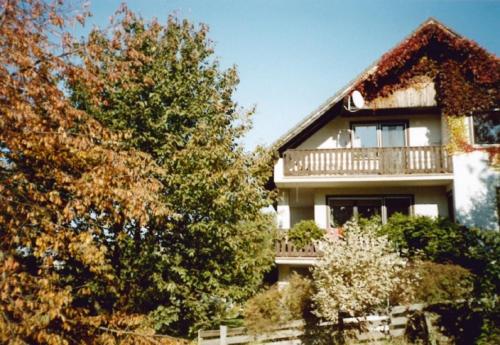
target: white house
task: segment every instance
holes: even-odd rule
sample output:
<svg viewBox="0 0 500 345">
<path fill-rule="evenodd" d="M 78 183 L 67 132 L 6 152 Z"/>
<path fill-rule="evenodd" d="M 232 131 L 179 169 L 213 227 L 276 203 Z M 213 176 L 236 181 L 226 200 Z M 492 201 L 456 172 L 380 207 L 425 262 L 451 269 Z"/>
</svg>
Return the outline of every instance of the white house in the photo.
<svg viewBox="0 0 500 345">
<path fill-rule="evenodd" d="M 369 100 L 357 91 L 372 76 L 385 68 L 383 62 L 400 51 L 421 36 L 432 37 L 405 57 L 410 62 L 412 54 L 423 56 L 426 50 L 438 49 L 431 44 L 433 35 L 460 42 L 470 42 L 435 20 L 430 18 L 403 42 L 332 97 L 281 138 L 276 146 L 280 156 L 274 167 L 274 182 L 279 193 L 277 209 L 278 227 L 285 230 L 302 220 L 314 219 L 319 228 L 332 229 L 340 227 L 353 216 L 359 215 L 368 217 L 378 213 L 384 222 L 396 211 L 406 214 L 449 217 L 465 225 L 491 229 L 499 229 L 498 199 L 500 184 L 500 174 L 492 161 L 492 154 L 498 153 L 500 133 L 500 117 L 498 96 L 495 105 L 485 112 L 464 114 L 458 121 L 464 127 L 463 137 L 469 148 L 467 153 L 449 149 L 451 135 L 448 121 L 441 105 L 436 79 L 424 73 L 411 76 L 411 80 L 387 94 Z M 291 270 L 301 270 L 315 263 L 318 254 L 313 246 L 300 251 L 282 241 L 277 244 L 276 262 L 279 269 L 279 282 L 285 282 Z M 494 55 L 490 55 L 497 67 L 499 59 Z M 499 93 L 497 81 L 492 92 Z"/>
</svg>

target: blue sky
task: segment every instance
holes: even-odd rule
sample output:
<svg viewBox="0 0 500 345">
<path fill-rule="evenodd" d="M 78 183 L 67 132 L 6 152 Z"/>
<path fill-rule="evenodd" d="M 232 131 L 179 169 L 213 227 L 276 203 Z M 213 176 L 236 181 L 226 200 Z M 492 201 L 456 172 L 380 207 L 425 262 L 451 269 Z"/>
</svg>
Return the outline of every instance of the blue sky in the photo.
<svg viewBox="0 0 500 345">
<path fill-rule="evenodd" d="M 195 23 L 203 22 L 210 26 L 210 37 L 215 43 L 215 51 L 223 67 L 237 65 L 241 82 L 235 95 L 237 103 L 246 108 L 256 105 L 253 128 L 248 134 L 244 141 L 249 150 L 259 144 L 269 145 L 351 80 L 366 67 L 406 36 L 428 17 L 433 16 L 459 33 L 474 40 L 491 52 L 500 55 L 500 0 L 440 0 L 364 0 L 325 1 L 273 0 L 207 0 L 191 1 L 169 0 L 128 0 L 127 5 L 145 18 L 155 17 L 165 23 L 169 14 L 174 13 Z M 93 16 L 87 23 L 87 29 L 93 25 L 104 26 L 122 1 L 116 0 L 95 0 L 90 2 Z"/>
</svg>

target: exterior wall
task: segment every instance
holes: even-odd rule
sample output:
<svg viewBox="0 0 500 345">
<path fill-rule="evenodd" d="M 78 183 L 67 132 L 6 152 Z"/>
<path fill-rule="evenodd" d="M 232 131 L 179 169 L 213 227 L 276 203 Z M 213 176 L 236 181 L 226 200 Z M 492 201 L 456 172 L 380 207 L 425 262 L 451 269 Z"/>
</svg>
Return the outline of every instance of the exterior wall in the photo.
<svg viewBox="0 0 500 345">
<path fill-rule="evenodd" d="M 440 216 L 445 217 L 449 216 L 448 211 L 447 191 L 452 187 L 440 186 L 420 186 L 418 187 L 385 187 L 337 188 L 301 189 L 287 189 L 280 191 L 280 198 L 277 215 L 279 228 L 284 229 L 288 229 L 301 220 L 314 219 L 317 225 L 321 228 L 328 228 L 328 219 L 329 209 L 326 199 L 327 196 L 356 195 L 379 195 L 402 194 L 410 194 L 414 196 L 414 202 L 413 213 L 416 215 L 422 215 L 434 217 Z M 295 196 L 298 190 L 298 198 Z M 282 197 L 282 195 L 286 195 L 286 199 Z"/>
<path fill-rule="evenodd" d="M 304 220 L 314 219 L 314 191 L 310 189 L 294 188 L 290 189 L 281 189 L 279 193 L 277 212 L 278 227 L 281 229 L 289 229 L 299 221 Z"/>
<path fill-rule="evenodd" d="M 281 264 L 278 267 L 278 287 L 281 288 L 287 285 L 289 281 L 292 274 L 295 273 L 299 274 L 303 276 L 310 276 L 310 269 L 315 264 L 310 263 L 303 265 Z"/>
<path fill-rule="evenodd" d="M 291 219 L 289 201 L 289 190 L 281 190 L 278 195 L 277 216 L 278 229 L 290 229 L 290 223 Z"/>
<path fill-rule="evenodd" d="M 384 97 L 379 97 L 367 103 L 365 107 L 374 109 L 391 108 L 418 107 L 431 106 L 437 106 L 435 85 L 431 77 L 421 75 L 423 76 L 415 76 L 407 88 L 396 90 L 389 95 Z"/>
<path fill-rule="evenodd" d="M 317 224 L 320 228 L 328 228 L 329 209 L 326 202 L 327 195 L 337 196 L 342 195 L 377 195 L 400 194 L 410 194 L 414 195 L 414 213 L 418 215 L 437 216 L 448 216 L 447 194 L 447 186 L 423 186 L 421 187 L 385 187 L 375 188 L 371 187 L 355 188 L 332 188 L 310 189 L 289 189 L 280 192 L 280 195 L 286 194 L 289 205 L 289 212 L 292 225 L 299 219 L 314 219 Z M 278 286 L 283 287 L 288 283 L 291 273 L 297 271 L 303 274 L 314 263 L 305 261 L 302 263 L 280 263 L 278 266 Z"/>
<path fill-rule="evenodd" d="M 414 206 L 413 211 L 415 215 L 424 215 L 434 217 L 440 216 L 444 217 L 448 217 L 448 205 L 445 186 L 433 186 L 425 187 L 395 187 L 373 188 L 365 188 L 325 189 L 317 190 L 315 194 L 315 221 L 320 228 L 328 228 L 328 207 L 326 201 L 326 196 L 357 195 L 379 195 L 402 194 L 409 194 L 414 195 Z"/>
<path fill-rule="evenodd" d="M 474 226 L 487 229 L 499 229 L 499 221 L 497 211 L 496 189 L 500 187 L 500 172 L 493 169 L 490 165 L 488 155 L 486 152 L 475 151 L 473 152 L 453 156 L 454 174 L 454 182 L 453 189 L 456 217 L 457 221 L 467 226 Z"/>
<path fill-rule="evenodd" d="M 291 227 L 292 227 L 297 223 L 303 220 L 309 220 L 314 219 L 314 207 L 312 204 L 311 206 L 303 207 L 292 207 L 290 208 L 291 218 Z"/>
<path fill-rule="evenodd" d="M 442 123 L 441 116 L 437 114 L 421 115 L 415 115 L 411 116 L 402 114 L 401 116 L 383 116 L 353 117 L 355 118 L 339 117 L 335 118 L 326 124 L 320 129 L 300 145 L 297 149 L 316 149 L 339 148 L 347 148 L 351 147 L 351 137 L 350 122 L 357 122 L 381 120 L 402 120 L 409 121 L 409 146 L 417 146 L 438 145 L 442 145 Z"/>
</svg>

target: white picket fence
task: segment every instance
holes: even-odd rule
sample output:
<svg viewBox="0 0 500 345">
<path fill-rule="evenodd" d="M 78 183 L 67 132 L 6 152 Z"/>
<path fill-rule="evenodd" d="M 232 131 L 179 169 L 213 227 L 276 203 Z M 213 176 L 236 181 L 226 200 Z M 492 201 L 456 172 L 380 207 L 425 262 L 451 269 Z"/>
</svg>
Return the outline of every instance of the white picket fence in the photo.
<svg viewBox="0 0 500 345">
<path fill-rule="evenodd" d="M 200 330 L 198 333 L 198 345 L 219 345 L 242 344 L 256 343 L 268 345 L 302 345 L 301 337 L 305 335 L 305 325 L 303 321 L 297 320 L 275 328 L 268 332 L 260 334 L 249 334 L 245 327 L 235 328 L 229 328 L 226 326 L 222 326 L 217 330 Z M 409 313 L 423 310 L 424 304 L 415 304 L 408 306 L 398 306 L 391 308 L 390 313 L 386 315 L 372 315 L 364 317 L 354 318 L 344 318 L 343 321 L 345 328 L 355 329 L 354 325 L 361 323 L 365 325 L 364 331 L 356 331 L 351 332 L 360 343 L 377 341 L 397 337 L 404 335 Z M 333 323 L 321 323 L 319 327 L 324 327 L 333 326 Z"/>
</svg>

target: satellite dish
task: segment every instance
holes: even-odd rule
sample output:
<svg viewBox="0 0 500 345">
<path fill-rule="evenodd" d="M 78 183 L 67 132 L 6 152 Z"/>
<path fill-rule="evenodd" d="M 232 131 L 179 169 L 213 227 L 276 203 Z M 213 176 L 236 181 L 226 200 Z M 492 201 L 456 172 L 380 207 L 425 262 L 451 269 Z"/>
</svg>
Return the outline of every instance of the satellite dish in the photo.
<svg viewBox="0 0 500 345">
<path fill-rule="evenodd" d="M 360 92 L 356 90 L 355 90 L 348 96 L 347 101 L 347 108 L 344 104 L 345 109 L 351 112 L 355 112 L 363 108 L 365 104 L 364 98 Z"/>
<path fill-rule="evenodd" d="M 362 95 L 359 91 L 356 90 L 351 93 L 351 98 L 354 105 L 357 109 L 359 109 L 363 108 L 365 103 L 364 99 Z"/>
</svg>

